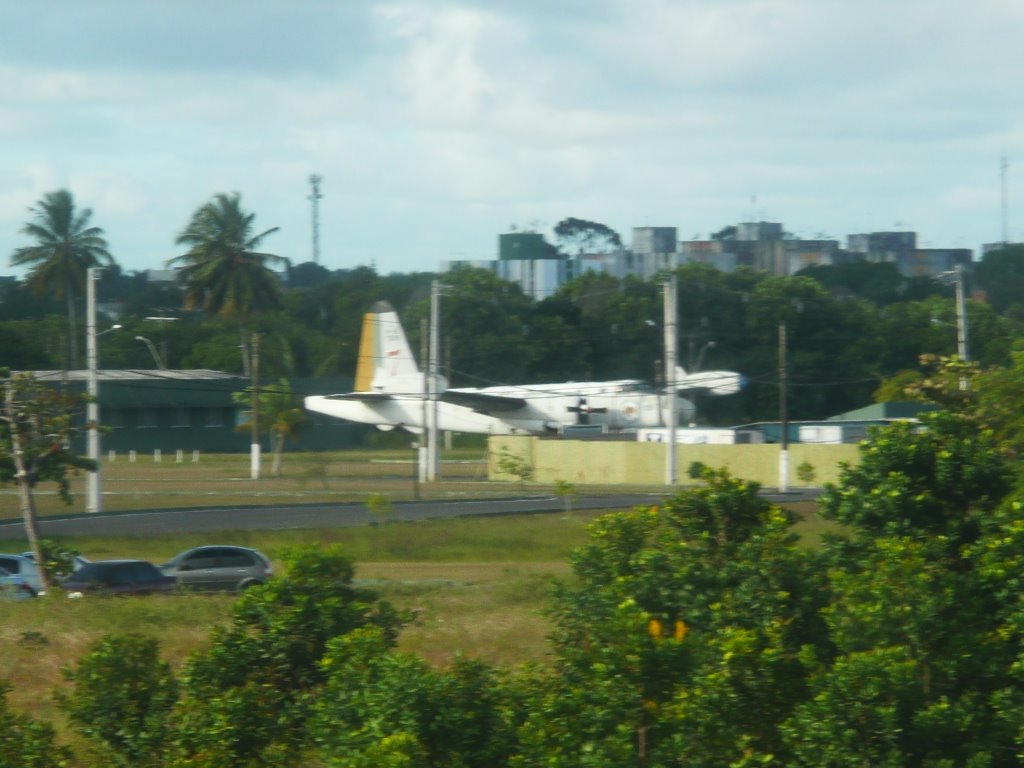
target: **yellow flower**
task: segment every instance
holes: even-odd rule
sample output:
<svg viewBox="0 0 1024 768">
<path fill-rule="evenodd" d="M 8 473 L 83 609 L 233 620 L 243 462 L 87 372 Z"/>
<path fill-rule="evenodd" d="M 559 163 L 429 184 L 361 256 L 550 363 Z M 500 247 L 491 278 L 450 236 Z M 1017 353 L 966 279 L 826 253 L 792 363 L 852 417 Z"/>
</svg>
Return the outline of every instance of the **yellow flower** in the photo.
<svg viewBox="0 0 1024 768">
<path fill-rule="evenodd" d="M 680 619 L 675 621 L 674 634 L 674 638 L 677 642 L 681 642 L 685 637 L 688 632 L 688 628 L 684 621 Z"/>
<path fill-rule="evenodd" d="M 662 624 L 657 618 L 651 618 L 648 624 L 648 631 L 651 637 L 656 640 L 660 640 L 662 636 Z"/>
</svg>

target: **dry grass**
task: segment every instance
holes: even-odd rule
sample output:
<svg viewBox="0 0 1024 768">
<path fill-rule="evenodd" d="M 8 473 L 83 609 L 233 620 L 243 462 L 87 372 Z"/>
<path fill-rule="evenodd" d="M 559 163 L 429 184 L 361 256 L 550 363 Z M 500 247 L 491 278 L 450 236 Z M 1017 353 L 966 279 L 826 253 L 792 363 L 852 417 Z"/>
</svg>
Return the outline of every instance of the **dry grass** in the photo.
<svg viewBox="0 0 1024 768">
<path fill-rule="evenodd" d="M 125 456 L 102 460 L 103 510 L 116 511 L 177 507 L 363 502 L 371 493 L 386 493 L 392 501 L 410 500 L 417 494 L 423 498 L 474 498 L 520 496 L 525 491 L 551 493 L 551 486 L 487 481 L 486 458 L 478 451 L 458 451 L 447 454 L 441 469 L 441 481 L 429 485 L 414 482 L 414 466 L 410 452 L 384 451 L 350 451 L 330 453 L 287 453 L 280 478 L 270 476 L 270 460 L 264 462 L 260 480 L 251 480 L 249 456 L 236 454 L 203 454 L 195 464 L 188 453 L 180 464 L 172 454 L 155 463 L 152 455 L 139 456 L 134 464 Z M 34 492 L 39 516 L 81 513 L 85 511 L 85 472 L 72 477 L 73 505 L 65 506 L 51 484 L 38 487 Z M 0 488 L 0 519 L 18 517 L 17 495 L 13 487 Z M 587 492 L 629 492 L 634 489 L 620 487 L 588 488 Z"/>
<path fill-rule="evenodd" d="M 526 661 L 542 659 L 546 652 L 546 638 L 551 627 L 544 613 L 552 578 L 569 576 L 569 567 L 565 562 L 515 563 L 362 563 L 358 569 L 358 577 L 374 587 L 389 601 L 412 612 L 416 619 L 400 636 L 400 649 L 418 654 L 435 665 L 446 666 L 458 654 L 464 654 L 498 665 L 515 665 Z"/>
</svg>

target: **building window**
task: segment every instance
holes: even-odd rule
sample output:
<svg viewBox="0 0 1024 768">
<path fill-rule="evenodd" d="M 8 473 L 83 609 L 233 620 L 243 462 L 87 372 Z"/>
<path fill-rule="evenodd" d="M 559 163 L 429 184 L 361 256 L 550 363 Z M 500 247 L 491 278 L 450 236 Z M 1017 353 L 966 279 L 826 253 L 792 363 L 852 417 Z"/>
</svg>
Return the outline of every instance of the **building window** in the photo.
<svg viewBox="0 0 1024 768">
<path fill-rule="evenodd" d="M 178 428 L 191 426 L 190 421 L 190 413 L 189 409 L 181 407 L 173 409 L 173 419 L 174 417 L 173 427 Z"/>
<path fill-rule="evenodd" d="M 101 410 L 101 422 L 106 426 L 115 429 L 124 428 L 126 419 L 124 411 L 119 409 L 111 409 L 109 410 Z"/>
<path fill-rule="evenodd" d="M 156 428 L 158 425 L 157 413 L 155 409 L 139 409 L 138 413 L 137 428 Z"/>
<path fill-rule="evenodd" d="M 204 426 L 209 427 L 221 427 L 225 426 L 224 413 L 222 408 L 206 408 L 204 415 Z"/>
</svg>

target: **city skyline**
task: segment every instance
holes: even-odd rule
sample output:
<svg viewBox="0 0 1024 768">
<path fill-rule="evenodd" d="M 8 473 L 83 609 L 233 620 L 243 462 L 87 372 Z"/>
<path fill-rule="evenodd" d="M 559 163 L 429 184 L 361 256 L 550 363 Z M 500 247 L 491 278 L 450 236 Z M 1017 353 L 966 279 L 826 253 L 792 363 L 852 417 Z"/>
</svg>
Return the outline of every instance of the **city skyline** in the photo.
<svg viewBox="0 0 1024 768">
<path fill-rule="evenodd" d="M 125 270 L 158 269 L 181 250 L 173 242 L 194 210 L 216 193 L 238 191 L 257 228 L 281 227 L 264 247 L 297 263 L 312 260 L 311 174 L 320 175 L 320 262 L 330 270 L 372 264 L 381 272 L 436 271 L 442 261 L 494 258 L 497 235 L 515 228 L 549 234 L 559 219 L 576 217 L 605 223 L 628 239 L 633 227 L 671 226 L 687 241 L 741 221 L 777 220 L 802 239 L 894 230 L 916 230 L 921 247 L 972 248 L 1003 239 L 1002 161 L 1009 158 L 1008 239 L 1023 240 L 1024 220 L 1015 214 L 1014 159 L 1023 155 L 1022 108 L 1011 95 L 1024 61 L 1014 50 L 1024 28 L 1024 8 L 1007 0 L 834 3 L 805 0 L 572 0 L 495 5 L 482 0 L 333 3 L 155 1 L 139 5 L 112 0 L 58 1 L 45 15 L 30 5 L 11 5 L 1 35 L 0 248 L 10 275 L 9 255 L 27 240 L 19 231 L 43 193 L 66 187 L 106 233 L 113 254 Z"/>
</svg>

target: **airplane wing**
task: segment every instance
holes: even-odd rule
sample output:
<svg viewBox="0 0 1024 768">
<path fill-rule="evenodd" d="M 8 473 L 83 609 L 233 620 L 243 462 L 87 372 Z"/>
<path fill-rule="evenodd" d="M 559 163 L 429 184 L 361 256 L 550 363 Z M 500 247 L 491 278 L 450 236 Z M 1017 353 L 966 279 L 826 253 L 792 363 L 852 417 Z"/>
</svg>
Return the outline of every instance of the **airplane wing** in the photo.
<svg viewBox="0 0 1024 768">
<path fill-rule="evenodd" d="M 440 400 L 469 408 L 477 412 L 486 414 L 495 413 L 503 413 L 516 410 L 526 406 L 526 400 L 522 398 L 509 396 L 462 390 L 447 390 L 440 394 Z"/>
<path fill-rule="evenodd" d="M 394 398 L 391 394 L 375 392 L 351 392 L 353 393 L 325 395 L 323 399 L 334 400 L 355 401 L 376 402 L 390 400 Z"/>
</svg>

